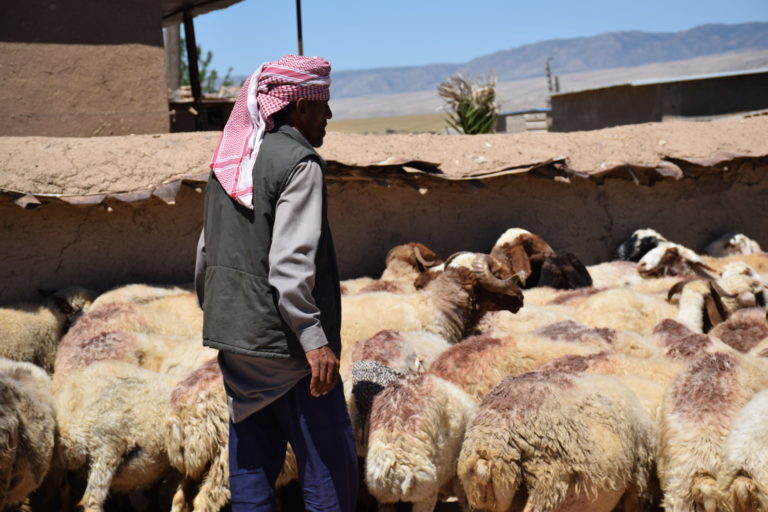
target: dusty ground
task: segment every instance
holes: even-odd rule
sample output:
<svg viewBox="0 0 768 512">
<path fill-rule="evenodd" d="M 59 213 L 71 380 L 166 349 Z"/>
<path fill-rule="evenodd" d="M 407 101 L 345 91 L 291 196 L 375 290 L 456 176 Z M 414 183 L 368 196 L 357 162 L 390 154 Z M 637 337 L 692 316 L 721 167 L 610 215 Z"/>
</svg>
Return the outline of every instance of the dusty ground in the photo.
<svg viewBox="0 0 768 512">
<path fill-rule="evenodd" d="M 768 115 L 706 122 L 686 122 L 680 121 L 625 126 L 587 132 L 498 134 L 481 136 L 407 135 L 358 135 L 330 132 L 320 152 L 328 161 L 364 166 L 401 159 L 405 161 L 419 160 L 439 164 L 440 171 L 451 177 L 469 176 L 491 171 L 528 166 L 539 162 L 565 157 L 569 167 L 577 171 L 593 172 L 618 163 L 653 166 L 666 157 L 705 159 L 719 152 L 726 152 L 756 156 L 768 155 Z M 0 190 L 42 194 L 84 195 L 140 190 L 181 177 L 207 174 L 209 159 L 220 136 L 217 132 L 86 138 L 21 137 L 0 137 Z"/>
</svg>

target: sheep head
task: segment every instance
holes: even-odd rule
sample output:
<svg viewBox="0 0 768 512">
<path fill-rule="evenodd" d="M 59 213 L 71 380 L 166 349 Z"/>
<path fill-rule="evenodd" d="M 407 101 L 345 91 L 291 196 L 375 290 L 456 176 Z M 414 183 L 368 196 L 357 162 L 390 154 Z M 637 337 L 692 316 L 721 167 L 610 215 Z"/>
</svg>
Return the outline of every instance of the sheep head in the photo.
<svg viewBox="0 0 768 512">
<path fill-rule="evenodd" d="M 408 264 L 416 270 L 423 272 L 442 263 L 442 259 L 433 251 L 422 244 L 413 242 L 412 243 L 404 244 L 393 247 L 387 254 L 385 258 L 385 263 L 388 267 L 393 260 L 399 260 Z"/>
<path fill-rule="evenodd" d="M 477 277 L 480 288 L 480 297 L 487 305 L 488 310 L 505 310 L 515 313 L 523 306 L 523 296 L 520 285 L 524 284 L 527 276 L 525 271 L 521 270 L 506 278 L 497 277 L 495 273 L 501 273 L 506 269 L 505 265 L 491 255 L 477 254 L 472 264 L 472 270 Z"/>
<path fill-rule="evenodd" d="M 745 235 L 741 233 L 730 232 L 723 235 L 707 245 L 703 252 L 714 257 L 723 257 L 731 255 L 743 255 L 763 252 L 759 244 Z"/>
<path fill-rule="evenodd" d="M 663 242 L 643 256 L 638 263 L 637 270 L 644 277 L 681 276 L 696 274 L 709 279 L 714 279 L 714 275 L 708 272 L 715 270 L 706 264 L 695 252 L 681 245 L 670 242 Z"/>
<path fill-rule="evenodd" d="M 634 231 L 630 238 L 621 243 L 616 250 L 616 258 L 620 260 L 638 262 L 642 257 L 661 243 L 666 242 L 667 239 L 654 230 L 647 228 Z"/>
<path fill-rule="evenodd" d="M 515 228 L 508 230 L 497 241 L 489 254 L 507 267 L 509 275 L 524 272 L 526 279 L 523 283 L 529 288 L 539 284 L 541 269 L 546 259 L 555 255 L 555 251 L 539 236 L 522 229 Z"/>
</svg>

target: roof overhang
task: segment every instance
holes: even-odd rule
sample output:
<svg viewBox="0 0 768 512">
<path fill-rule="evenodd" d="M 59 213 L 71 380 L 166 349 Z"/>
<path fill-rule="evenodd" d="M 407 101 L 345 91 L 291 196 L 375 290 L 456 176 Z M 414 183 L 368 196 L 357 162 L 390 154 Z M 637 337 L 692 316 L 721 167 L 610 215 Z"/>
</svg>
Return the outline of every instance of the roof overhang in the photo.
<svg viewBox="0 0 768 512">
<path fill-rule="evenodd" d="M 163 21 L 163 25 L 169 25 L 181 23 L 184 10 L 189 10 L 193 16 L 195 16 L 228 7 L 234 4 L 238 3 L 243 0 L 160 0 Z"/>
</svg>

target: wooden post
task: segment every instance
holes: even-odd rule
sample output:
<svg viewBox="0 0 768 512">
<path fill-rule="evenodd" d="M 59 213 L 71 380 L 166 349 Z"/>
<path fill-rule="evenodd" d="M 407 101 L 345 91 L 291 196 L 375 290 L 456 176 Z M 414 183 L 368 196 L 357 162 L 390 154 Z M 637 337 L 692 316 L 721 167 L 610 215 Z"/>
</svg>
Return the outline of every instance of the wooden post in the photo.
<svg viewBox="0 0 768 512">
<path fill-rule="evenodd" d="M 193 17 L 189 9 L 183 11 L 183 17 L 188 63 L 189 77 L 196 111 L 195 122 L 196 131 L 204 130 L 205 124 L 202 102 L 202 94 L 199 73 L 197 48 L 194 29 Z"/>
<path fill-rule="evenodd" d="M 303 55 L 303 46 L 302 29 L 301 4 L 301 0 L 296 0 L 297 25 L 298 45 L 298 55 L 301 56 Z"/>
<path fill-rule="evenodd" d="M 181 86 L 180 46 L 180 24 L 175 24 L 165 28 L 165 34 L 166 70 L 167 86 L 171 91 L 175 91 Z"/>
</svg>

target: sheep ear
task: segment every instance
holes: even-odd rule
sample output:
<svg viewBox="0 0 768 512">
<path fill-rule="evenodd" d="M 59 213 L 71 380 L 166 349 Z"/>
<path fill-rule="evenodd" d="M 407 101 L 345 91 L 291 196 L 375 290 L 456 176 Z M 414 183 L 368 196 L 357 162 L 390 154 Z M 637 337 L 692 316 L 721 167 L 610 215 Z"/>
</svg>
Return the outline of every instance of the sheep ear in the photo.
<svg viewBox="0 0 768 512">
<path fill-rule="evenodd" d="M 667 296 L 667 302 L 672 302 L 673 297 L 678 294 L 682 292 L 683 288 L 691 281 L 685 280 L 681 280 L 672 286 L 669 290 Z"/>
<path fill-rule="evenodd" d="M 717 302 L 711 293 L 704 296 L 704 302 L 706 317 L 710 325 L 710 329 L 713 328 L 725 320 L 724 316 L 718 307 Z"/>
</svg>

